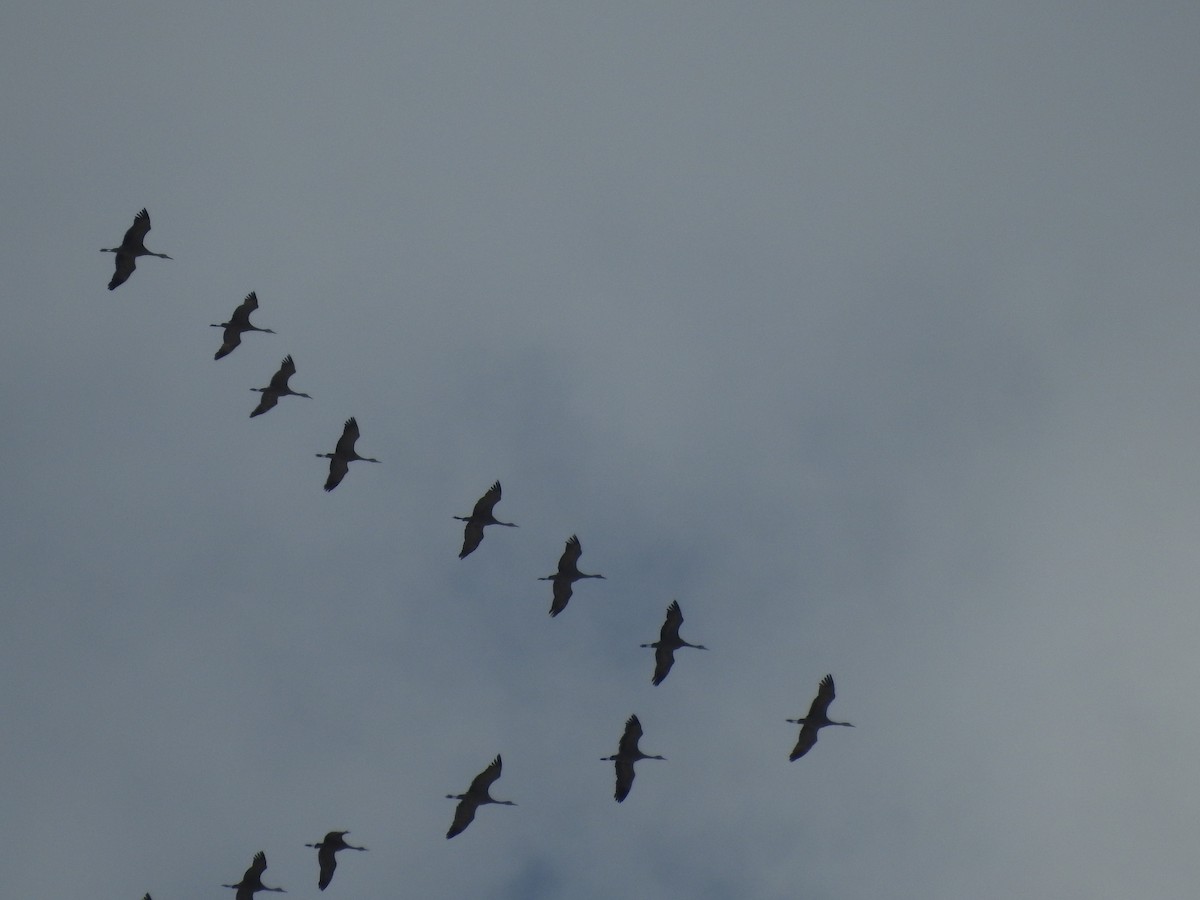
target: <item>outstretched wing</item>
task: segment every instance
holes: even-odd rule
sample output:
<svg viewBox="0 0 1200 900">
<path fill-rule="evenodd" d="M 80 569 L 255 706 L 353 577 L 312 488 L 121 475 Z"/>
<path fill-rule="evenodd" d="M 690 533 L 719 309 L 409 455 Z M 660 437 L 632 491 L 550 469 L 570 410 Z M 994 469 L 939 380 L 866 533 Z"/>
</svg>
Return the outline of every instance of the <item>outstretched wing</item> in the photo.
<svg viewBox="0 0 1200 900">
<path fill-rule="evenodd" d="M 355 418 L 351 417 L 345 421 L 343 433 L 337 443 L 335 451 L 338 456 L 349 457 L 354 454 L 355 444 L 360 435 L 358 426 Z"/>
<path fill-rule="evenodd" d="M 573 535 L 567 540 L 565 549 L 560 558 L 558 566 L 558 572 L 564 574 L 576 571 L 577 567 L 577 563 L 581 555 L 581 546 L 579 540 L 576 535 Z"/>
<path fill-rule="evenodd" d="M 230 354 L 241 342 L 241 336 L 242 332 L 232 322 L 224 329 L 223 336 L 223 342 L 213 358 L 218 360 Z"/>
<path fill-rule="evenodd" d="M 246 296 L 242 302 L 234 311 L 229 321 L 230 326 L 242 331 L 249 330 L 250 325 L 249 318 L 251 313 L 258 308 L 258 304 L 256 293 L 252 291 Z"/>
<path fill-rule="evenodd" d="M 652 678 L 652 684 L 657 686 L 666 678 L 674 663 L 674 650 L 672 646 L 660 641 L 655 653 L 656 665 L 654 674 Z"/>
<path fill-rule="evenodd" d="M 679 641 L 679 629 L 684 620 L 677 600 L 673 600 L 667 610 L 666 618 L 660 632 L 660 640 L 675 643 Z"/>
<path fill-rule="evenodd" d="M 484 536 L 484 526 L 473 517 L 467 521 L 464 530 L 464 536 L 462 548 L 459 555 L 460 559 L 464 558 L 476 549 L 481 542 Z M 478 513 L 478 505 L 475 512 Z"/>
<path fill-rule="evenodd" d="M 151 227 L 150 219 L 147 209 L 143 208 L 135 216 L 134 222 L 125 234 L 122 243 L 122 248 L 143 246 L 145 237 Z"/>
<path fill-rule="evenodd" d="M 789 761 L 794 761 L 807 753 L 817 742 L 819 728 L 806 722 L 802 727 L 796 744 L 789 757 Z"/>
<path fill-rule="evenodd" d="M 336 857 L 336 851 L 330 842 L 323 842 L 318 853 L 318 858 L 320 870 L 318 886 L 320 890 L 325 890 L 331 882 L 337 864 Z"/>
<path fill-rule="evenodd" d="M 810 721 L 815 720 L 822 720 L 827 718 L 828 707 L 835 698 L 835 691 L 834 682 L 831 675 L 827 674 L 820 682 L 817 696 L 813 700 L 807 717 Z"/>
<path fill-rule="evenodd" d="M 275 407 L 278 401 L 278 394 L 270 389 L 262 391 L 260 402 L 249 417 L 254 417 L 262 414 Z"/>
<path fill-rule="evenodd" d="M 622 756 L 636 756 L 639 751 L 639 741 L 643 734 L 642 727 L 638 718 L 635 714 L 630 716 L 627 720 L 623 734 L 620 740 L 618 754 Z"/>
<path fill-rule="evenodd" d="M 267 863 L 264 851 L 258 851 L 254 857 L 251 865 L 246 872 L 243 881 L 251 880 L 251 877 L 260 879 L 262 874 L 267 868 Z"/>
<path fill-rule="evenodd" d="M 618 759 L 615 763 L 616 779 L 614 798 L 619 803 L 624 801 L 630 792 L 635 775 L 634 766 L 632 762 Z"/>
<path fill-rule="evenodd" d="M 476 801 L 467 795 L 457 805 L 453 822 L 446 835 L 447 840 L 463 832 L 474 819 L 477 805 Z"/>
<path fill-rule="evenodd" d="M 283 359 L 280 367 L 273 375 L 270 382 L 270 388 L 276 391 L 281 391 L 287 388 L 290 377 L 295 374 L 296 368 L 292 357 L 289 355 Z"/>
<path fill-rule="evenodd" d="M 501 776 L 502 766 L 501 758 L 499 753 L 486 768 L 474 778 L 468 791 L 471 795 L 486 795 L 491 785 Z"/>
<path fill-rule="evenodd" d="M 348 461 L 339 457 L 335 457 L 330 460 L 329 474 L 323 489 L 327 492 L 331 491 L 337 487 L 348 472 Z"/>
<path fill-rule="evenodd" d="M 550 616 L 555 617 L 565 609 L 573 592 L 572 582 L 569 579 L 557 577 L 552 580 L 553 590 L 553 598 L 552 605 L 550 609 Z"/>
<path fill-rule="evenodd" d="M 115 269 L 114 274 L 108 285 L 110 291 L 114 289 L 125 282 L 135 269 L 136 265 L 135 257 L 129 254 L 118 252 L 115 258 Z"/>
<path fill-rule="evenodd" d="M 471 516 L 472 519 L 487 519 L 492 517 L 493 509 L 496 503 L 500 500 L 502 495 L 500 482 L 496 481 L 480 499 L 476 503 Z"/>
</svg>

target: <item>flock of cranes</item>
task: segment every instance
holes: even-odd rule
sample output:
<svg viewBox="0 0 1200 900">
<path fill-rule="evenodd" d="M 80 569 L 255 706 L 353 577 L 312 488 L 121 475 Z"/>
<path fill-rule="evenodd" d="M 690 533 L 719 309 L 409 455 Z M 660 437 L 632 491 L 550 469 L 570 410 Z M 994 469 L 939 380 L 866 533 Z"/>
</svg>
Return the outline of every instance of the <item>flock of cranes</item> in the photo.
<svg viewBox="0 0 1200 900">
<path fill-rule="evenodd" d="M 460 835 L 474 820 L 478 807 L 489 804 L 515 806 L 514 801 L 493 799 L 489 790 L 503 772 L 500 754 L 473 779 L 466 793 L 445 795 L 458 801 L 446 839 Z M 635 775 L 634 763 L 644 759 L 665 760 L 663 756 L 643 753 L 639 745 L 644 731 L 636 714 L 628 717 L 615 754 L 601 759 L 615 763 L 615 799 L 619 804 L 629 797 Z M 575 582 L 586 579 L 604 579 L 605 575 L 581 572 L 577 566 L 583 550 L 577 535 L 573 534 L 567 539 L 555 573 L 537 579 L 552 582 L 551 618 L 564 612 L 572 596 Z M 708 650 L 704 645 L 689 643 L 678 634 L 684 619 L 678 600 L 671 601 L 657 641 L 639 646 L 655 649 L 655 666 L 650 683 L 661 686 L 675 663 L 675 652 L 685 647 Z M 828 710 L 835 696 L 833 676 L 825 675 L 805 717 L 786 721 L 801 725 L 798 740 L 788 759 L 793 761 L 807 754 L 816 743 L 819 730 L 830 725 L 853 726 L 828 719 Z M 480 547 L 487 526 L 518 527 L 515 523 L 498 520 L 493 513 L 503 494 L 499 479 L 477 501 L 470 515 L 452 517 L 465 523 L 459 559 L 464 559 Z M 102 251 L 116 254 L 114 274 L 108 286 L 111 291 L 131 277 L 139 256 L 172 257 L 145 249 L 144 240 L 151 227 L 147 209 L 140 210 L 119 247 Z M 355 448 L 360 435 L 357 419 L 349 417 L 333 452 L 315 454 L 330 461 L 324 491 L 333 491 L 347 475 L 351 461 L 381 462 L 377 459 L 360 455 Z M 213 359 L 219 360 L 235 351 L 247 331 L 276 332 L 254 325 L 249 318 L 258 307 L 257 293 L 252 290 L 234 310 L 228 321 L 211 326 L 223 329 L 223 340 Z M 289 383 L 297 368 L 288 354 L 266 387 L 250 388 L 262 395 L 250 418 L 258 416 L 274 408 L 283 396 L 312 397 L 292 389 Z M 343 850 L 366 851 L 345 841 L 346 831 L 331 831 L 319 842 L 304 845 L 318 850 L 318 886 L 323 892 L 330 884 L 337 865 L 336 854 Z M 223 886 L 236 890 L 235 900 L 251 900 L 257 891 L 284 892 L 283 888 L 265 886 L 261 879 L 267 867 L 265 852 L 258 851 L 239 882 Z"/>
</svg>

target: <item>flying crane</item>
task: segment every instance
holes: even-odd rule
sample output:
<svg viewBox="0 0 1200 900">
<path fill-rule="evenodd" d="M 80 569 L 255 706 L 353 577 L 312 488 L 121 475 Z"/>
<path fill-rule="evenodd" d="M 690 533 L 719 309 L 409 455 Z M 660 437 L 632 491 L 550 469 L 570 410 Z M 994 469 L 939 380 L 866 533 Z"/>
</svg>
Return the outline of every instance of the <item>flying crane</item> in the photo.
<svg viewBox="0 0 1200 900">
<path fill-rule="evenodd" d="M 465 521 L 463 545 L 458 558 L 463 559 L 476 549 L 484 538 L 484 527 L 490 525 L 499 525 L 511 527 L 517 527 L 514 523 L 497 520 L 493 514 L 494 507 L 501 499 L 501 484 L 497 480 L 478 501 L 469 517 L 453 516 L 456 520 Z"/>
<path fill-rule="evenodd" d="M 827 716 L 828 707 L 835 698 L 835 688 L 832 676 L 828 673 L 820 682 L 817 696 L 812 702 L 807 717 L 786 721 L 802 725 L 798 740 L 789 757 L 791 762 L 803 756 L 816 744 L 820 728 L 831 725 L 854 727 L 851 723 L 832 721 Z"/>
<path fill-rule="evenodd" d="M 311 399 L 309 394 L 295 391 L 291 389 L 288 383 L 291 376 L 295 374 L 296 368 L 292 357 L 289 355 L 283 359 L 280 367 L 272 377 L 268 386 L 260 388 L 251 388 L 252 391 L 261 392 L 262 396 L 258 406 L 251 412 L 250 417 L 254 417 L 264 413 L 275 407 L 280 397 L 289 395 L 303 397 Z"/>
<path fill-rule="evenodd" d="M 350 831 L 330 831 L 320 842 L 307 844 L 305 846 L 318 849 L 319 875 L 319 889 L 324 891 L 330 883 L 337 865 L 336 854 L 339 850 L 350 849 L 365 852 L 368 848 L 350 845 L 343 838 Z"/>
<path fill-rule="evenodd" d="M 342 435 L 338 441 L 334 452 L 315 454 L 320 458 L 326 458 L 330 460 L 329 474 L 323 489 L 328 492 L 337 487 L 347 473 L 349 462 L 354 461 L 364 461 L 379 463 L 378 459 L 361 457 L 355 450 L 355 444 L 360 435 L 355 417 L 346 420 Z"/>
<path fill-rule="evenodd" d="M 658 685 L 666 678 L 674 663 L 674 651 L 683 647 L 689 647 L 697 649 L 709 649 L 703 645 L 694 645 L 680 638 L 679 629 L 684 620 L 678 601 L 674 599 L 667 609 L 666 618 L 661 628 L 659 641 L 640 645 L 644 648 L 656 648 L 656 665 L 651 684 Z"/>
<path fill-rule="evenodd" d="M 267 887 L 262 884 L 261 876 L 267 867 L 265 852 L 259 851 L 254 857 L 251 865 L 245 872 L 242 879 L 239 883 L 222 885 L 223 887 L 232 888 L 238 890 L 234 900 L 252 900 L 253 894 L 260 891 L 285 892 L 283 888 L 277 887 Z"/>
<path fill-rule="evenodd" d="M 491 797 L 489 787 L 501 776 L 502 762 L 499 753 L 486 768 L 474 778 L 466 793 L 455 795 L 445 795 L 449 799 L 456 799 L 460 801 L 457 806 L 452 824 L 446 835 L 447 839 L 453 838 L 464 831 L 474 819 L 477 808 L 482 805 L 493 804 L 515 806 L 514 801 L 504 800 L 497 800 Z"/>
<path fill-rule="evenodd" d="M 636 715 L 631 715 L 627 720 L 623 734 L 620 740 L 617 754 L 602 758 L 601 761 L 611 761 L 615 762 L 616 782 L 614 797 L 619 804 L 628 796 L 635 776 L 634 763 L 642 759 L 652 759 L 665 760 L 665 757 L 658 755 L 648 755 L 642 752 L 638 745 L 643 733 L 641 723 Z"/>
<path fill-rule="evenodd" d="M 549 615 L 555 617 L 565 609 L 572 595 L 574 582 L 581 579 L 591 578 L 604 579 L 604 575 L 581 573 L 576 566 L 582 552 L 580 542 L 576 535 L 572 535 L 567 541 L 564 551 L 559 560 L 557 572 L 552 575 L 538 578 L 538 580 L 549 580 L 553 582 L 553 600 Z"/>
<path fill-rule="evenodd" d="M 249 317 L 259 307 L 256 292 L 252 291 L 244 299 L 235 310 L 227 322 L 212 325 L 211 327 L 224 328 L 223 342 L 213 358 L 218 360 L 228 355 L 240 345 L 243 333 L 250 331 L 257 331 L 274 334 L 273 329 L 256 327 L 251 323 Z"/>
<path fill-rule="evenodd" d="M 114 274 L 108 285 L 110 292 L 126 281 L 136 268 L 136 259 L 141 256 L 154 256 L 166 259 L 173 259 L 168 255 L 147 250 L 144 245 L 144 238 L 151 228 L 150 219 L 147 211 L 144 207 L 135 217 L 133 225 L 126 232 L 120 246 L 115 248 L 102 248 L 100 252 L 110 252 L 116 254 Z"/>
</svg>

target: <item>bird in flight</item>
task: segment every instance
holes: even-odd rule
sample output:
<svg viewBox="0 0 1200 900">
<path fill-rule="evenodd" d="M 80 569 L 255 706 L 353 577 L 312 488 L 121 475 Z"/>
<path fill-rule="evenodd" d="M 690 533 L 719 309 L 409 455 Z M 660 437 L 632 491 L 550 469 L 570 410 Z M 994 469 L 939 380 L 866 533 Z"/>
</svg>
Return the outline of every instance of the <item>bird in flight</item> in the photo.
<svg viewBox="0 0 1200 900">
<path fill-rule="evenodd" d="M 147 211 L 144 207 L 135 217 L 133 224 L 127 231 L 120 246 L 115 248 L 102 248 L 101 252 L 116 253 L 114 274 L 108 285 L 110 291 L 124 283 L 135 270 L 137 257 L 149 255 L 167 259 L 173 259 L 168 255 L 147 250 L 144 245 L 144 238 L 151 228 L 150 219 Z"/>
<path fill-rule="evenodd" d="M 318 885 L 320 890 L 325 890 L 331 882 L 337 863 L 335 854 L 340 850 L 349 849 L 361 851 L 365 851 L 369 848 L 350 845 L 343 838 L 350 831 L 330 831 L 320 842 L 308 844 L 304 846 L 318 849 L 319 875 Z"/>
<path fill-rule="evenodd" d="M 250 322 L 249 317 L 258 307 L 256 292 L 252 291 L 244 299 L 240 305 L 236 308 L 228 321 L 210 326 L 224 329 L 223 342 L 213 358 L 218 360 L 228 355 L 240 345 L 243 332 L 256 331 L 275 334 L 273 330 L 266 328 L 259 328 Z"/>
<path fill-rule="evenodd" d="M 690 644 L 679 636 L 679 629 L 684 620 L 678 601 L 673 600 L 667 609 L 666 618 L 661 628 L 659 641 L 640 645 L 644 648 L 656 648 L 656 665 L 651 684 L 658 685 L 666 678 L 674 663 L 674 651 L 683 647 L 689 647 L 697 649 L 709 649 L 703 645 Z"/>
<path fill-rule="evenodd" d="M 538 580 L 549 580 L 553 582 L 553 598 L 550 614 L 553 618 L 565 609 L 573 592 L 573 583 L 578 580 L 589 578 L 605 579 L 603 575 L 581 573 L 576 566 L 582 552 L 580 542 L 576 535 L 572 535 L 567 541 L 564 551 L 559 560 L 557 572 L 552 575 L 539 578 Z"/>
<path fill-rule="evenodd" d="M 852 723 L 832 721 L 827 716 L 828 707 L 835 698 L 835 688 L 832 676 L 828 674 L 820 681 L 817 697 L 812 701 L 807 717 L 787 720 L 786 721 L 802 725 L 798 740 L 789 757 L 791 762 L 805 755 L 817 742 L 819 728 L 831 725 L 853 727 Z"/>
<path fill-rule="evenodd" d="M 251 412 L 250 417 L 254 417 L 264 413 L 275 407 L 280 397 L 292 395 L 311 399 L 310 395 L 292 390 L 288 383 L 291 376 L 295 374 L 296 370 L 293 358 L 289 355 L 283 359 L 280 367 L 272 377 L 268 386 L 260 388 L 251 388 L 252 391 L 262 392 L 261 399 L 257 407 Z"/>
<path fill-rule="evenodd" d="M 265 852 L 259 851 L 254 857 L 251 865 L 245 872 L 240 883 L 223 885 L 224 887 L 236 889 L 235 900 L 252 900 L 253 894 L 260 891 L 285 892 L 283 888 L 275 887 L 267 887 L 262 884 L 261 876 L 267 867 Z"/>
<path fill-rule="evenodd" d="M 456 520 L 465 521 L 463 545 L 458 558 L 463 559 L 476 549 L 484 538 L 484 527 L 490 525 L 499 525 L 511 527 L 517 527 L 514 523 L 497 520 L 492 513 L 494 508 L 501 498 L 501 484 L 497 480 L 478 501 L 469 517 L 453 516 Z"/>
<path fill-rule="evenodd" d="M 338 486 L 348 471 L 348 466 L 351 461 L 364 461 L 379 463 L 378 459 L 362 457 L 355 451 L 355 444 L 360 435 L 355 417 L 346 420 L 342 435 L 338 441 L 334 452 L 315 454 L 320 458 L 326 458 L 330 460 L 329 474 L 323 489 L 328 492 Z"/>
<path fill-rule="evenodd" d="M 453 838 L 464 831 L 474 819 L 477 808 L 482 805 L 493 804 L 516 806 L 512 800 L 497 800 L 491 797 L 489 787 L 501 776 L 502 762 L 499 753 L 486 768 L 474 778 L 466 793 L 455 795 L 445 795 L 449 799 L 456 799 L 460 801 L 456 808 L 453 822 L 446 835 L 447 839 Z"/>
<path fill-rule="evenodd" d="M 604 758 L 600 761 L 614 761 L 616 773 L 615 799 L 618 803 L 623 802 L 629 794 L 635 776 L 634 763 L 642 759 L 652 759 L 665 760 L 665 757 L 658 755 L 648 755 L 642 752 L 638 745 L 643 733 L 641 723 L 636 715 L 631 715 L 626 722 L 624 731 L 620 740 L 617 754 Z"/>
</svg>

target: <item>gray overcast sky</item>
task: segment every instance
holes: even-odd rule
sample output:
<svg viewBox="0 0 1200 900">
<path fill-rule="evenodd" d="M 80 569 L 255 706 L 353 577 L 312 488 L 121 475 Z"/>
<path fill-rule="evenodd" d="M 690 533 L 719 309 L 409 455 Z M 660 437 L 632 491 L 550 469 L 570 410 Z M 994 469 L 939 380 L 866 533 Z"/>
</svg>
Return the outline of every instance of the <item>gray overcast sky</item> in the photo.
<svg viewBox="0 0 1200 900">
<path fill-rule="evenodd" d="M 1196 779 L 1200 396 L 1197 385 L 1199 6 L 1186 3 L 383 3 L 71 3 L 14 6 L 0 30 L 4 163 L 0 251 L 9 296 L 0 344 L 4 479 L 0 891 L 11 898 L 221 898 L 260 848 L 289 897 L 319 897 L 312 841 L 339 827 L 372 850 L 345 858 L 326 896 L 375 898 L 1192 898 L 1199 880 L 1200 784 Z M 494 793 L 520 805 L 483 808 L 465 835 L 445 840 L 457 793 L 499 752 L 506 765 Z M 838 681 L 833 715 L 858 727 L 826 730 L 809 756 L 789 764 L 795 726 L 827 671 Z M 175 260 L 143 259 L 128 283 L 108 293 L 113 247 L 143 205 L 154 220 L 147 244 Z M 651 687 L 652 641 L 672 597 L 682 602 L 685 636 L 712 652 L 683 651 L 665 684 Z M 612 754 L 628 714 L 639 714 L 650 753 L 625 804 L 613 803 Z M 457 560 L 463 515 L 495 478 L 505 487 L 498 514 L 521 528 L 492 530 L 469 559 Z M 563 615 L 550 620 L 548 575 L 570 533 L 582 538 L 584 581 Z M 325 460 L 348 416 L 358 417 L 365 463 L 325 495 Z M 253 289 L 262 333 L 217 363 L 218 323 Z M 290 352 L 302 392 L 252 421 L 255 393 Z"/>
</svg>

